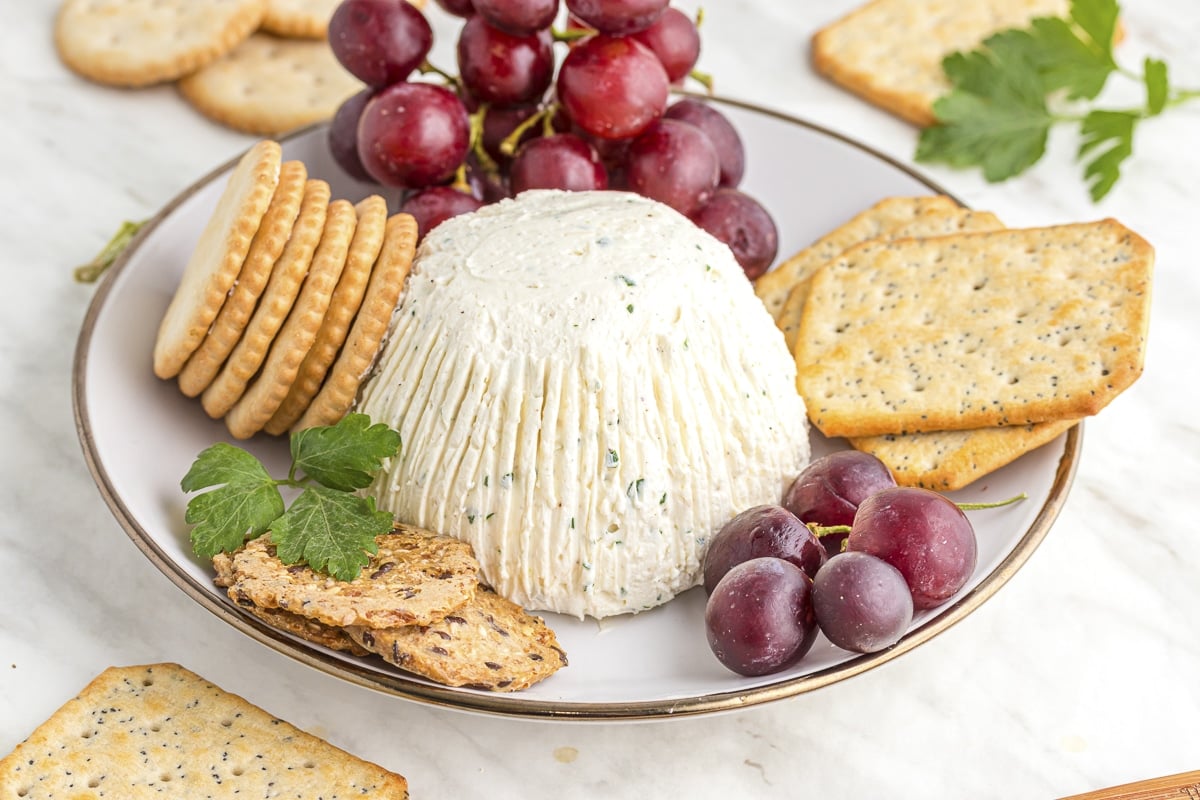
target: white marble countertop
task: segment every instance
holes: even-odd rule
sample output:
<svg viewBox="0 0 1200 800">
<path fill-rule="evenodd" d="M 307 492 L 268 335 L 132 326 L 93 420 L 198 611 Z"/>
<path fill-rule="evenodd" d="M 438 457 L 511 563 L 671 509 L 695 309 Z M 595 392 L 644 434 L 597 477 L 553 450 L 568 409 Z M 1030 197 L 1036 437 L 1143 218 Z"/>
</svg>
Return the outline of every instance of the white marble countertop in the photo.
<svg viewBox="0 0 1200 800">
<path fill-rule="evenodd" d="M 1200 191 L 1200 103 L 1144 124 L 1118 189 L 1100 206 L 1089 202 L 1073 160 L 1075 132 L 1055 132 L 1045 161 L 1019 180 L 988 186 L 976 173 L 922 170 L 971 205 L 991 209 L 1012 225 L 1034 225 L 1114 216 L 1151 240 L 1158 253 L 1148 360 L 1141 380 L 1087 425 L 1081 464 L 1066 507 L 1041 547 L 1008 585 L 967 620 L 909 654 L 856 678 L 801 696 L 736 713 L 645 724 L 544 723 L 466 714 L 381 695 L 328 677 L 247 639 L 176 589 L 133 547 L 100 497 L 85 466 L 71 416 L 71 367 L 76 338 L 94 288 L 72 282 L 71 267 L 93 255 L 122 220 L 147 218 L 193 180 L 245 148 L 251 140 L 204 121 L 168 87 L 127 93 L 85 83 L 58 64 L 50 34 L 55 1 L 8 3 L 0 40 L 0 263 L 6 287 L 0 294 L 0 448 L 0 753 L 4 753 L 108 665 L 175 661 L 363 757 L 407 775 L 415 797 L 794 797 L 1053 797 L 1200 767 L 1200 542 L 1195 505 L 1200 484 L 1200 425 L 1197 421 L 1200 279 L 1195 242 Z M 805 117 L 854 137 L 904 162 L 911 162 L 915 130 L 820 80 L 807 64 L 808 38 L 816 28 L 853 7 L 854 0 L 807 4 L 752 0 L 711 0 L 701 66 L 716 75 L 722 94 Z M 1179 84 L 1200 86 L 1200 5 L 1167 0 L 1127 2 L 1121 60 L 1137 66 L 1148 53 L 1167 59 Z M 444 19 L 438 26 L 443 54 L 451 35 Z"/>
</svg>

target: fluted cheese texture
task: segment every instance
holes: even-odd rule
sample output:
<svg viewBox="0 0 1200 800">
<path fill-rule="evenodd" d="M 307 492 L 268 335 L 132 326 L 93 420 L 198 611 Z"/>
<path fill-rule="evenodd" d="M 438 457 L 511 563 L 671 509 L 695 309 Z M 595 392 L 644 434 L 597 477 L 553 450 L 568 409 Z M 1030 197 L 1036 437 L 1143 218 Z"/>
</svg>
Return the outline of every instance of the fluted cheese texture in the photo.
<svg viewBox="0 0 1200 800">
<path fill-rule="evenodd" d="M 779 502 L 783 489 L 809 459 L 806 412 L 795 387 L 795 368 L 781 336 L 727 247 L 667 206 L 628 193 L 532 191 L 442 223 L 425 237 L 375 371 L 365 386 L 358 410 L 395 427 L 404 439 L 401 454 L 388 462 L 369 491 L 400 520 L 461 538 L 474 546 L 486 583 L 526 608 L 600 617 L 649 609 L 698 583 L 708 540 L 735 514 L 753 505 Z"/>
</svg>

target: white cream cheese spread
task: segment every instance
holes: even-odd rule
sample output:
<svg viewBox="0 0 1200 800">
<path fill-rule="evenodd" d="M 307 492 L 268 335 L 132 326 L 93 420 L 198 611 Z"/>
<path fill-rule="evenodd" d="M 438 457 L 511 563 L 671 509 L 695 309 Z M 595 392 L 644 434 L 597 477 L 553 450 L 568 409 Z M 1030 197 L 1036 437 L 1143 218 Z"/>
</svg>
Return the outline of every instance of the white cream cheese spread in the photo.
<svg viewBox="0 0 1200 800">
<path fill-rule="evenodd" d="M 532 191 L 439 224 L 423 241 L 376 367 L 356 409 L 396 428 L 403 438 L 401 453 L 388 462 L 369 491 L 400 520 L 466 540 L 474 547 L 486 583 L 526 608 L 600 617 L 652 608 L 697 583 L 708 539 L 735 514 L 755 504 L 778 503 L 785 486 L 807 462 L 809 453 L 805 407 L 795 388 L 795 367 L 781 336 L 727 247 L 663 204 L 627 193 Z"/>
</svg>

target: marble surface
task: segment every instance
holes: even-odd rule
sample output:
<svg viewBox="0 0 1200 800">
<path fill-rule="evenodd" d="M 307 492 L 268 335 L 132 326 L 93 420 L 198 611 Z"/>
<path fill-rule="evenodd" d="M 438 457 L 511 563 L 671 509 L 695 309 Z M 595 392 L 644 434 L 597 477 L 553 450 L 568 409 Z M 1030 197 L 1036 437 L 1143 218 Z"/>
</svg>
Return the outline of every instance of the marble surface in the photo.
<svg viewBox="0 0 1200 800">
<path fill-rule="evenodd" d="M 80 452 L 71 412 L 71 369 L 76 336 L 95 288 L 71 282 L 71 267 L 93 255 L 122 220 L 148 217 L 193 180 L 245 148 L 251 140 L 208 123 L 168 87 L 122 92 L 85 83 L 59 65 L 50 37 L 55 2 L 7 3 L 0 43 L 0 267 L 7 287 L 0 295 L 0 602 L 0 754 L 8 751 L 94 675 L 109 665 L 175 660 L 307 729 L 409 777 L 414 797 L 796 797 L 1053 797 L 1200 767 L 1200 587 L 1195 505 L 1200 484 L 1200 429 L 1195 416 L 1200 289 L 1195 233 L 1200 191 L 1200 103 L 1144 124 L 1120 185 L 1100 206 L 1088 201 L 1073 160 L 1075 132 L 1055 131 L 1045 161 L 1019 180 L 989 186 L 976 174 L 921 168 L 971 205 L 994 210 L 1011 225 L 1034 225 L 1115 216 L 1151 240 L 1158 254 L 1148 359 L 1141 380 L 1087 425 L 1081 464 L 1066 507 L 1045 542 L 1013 580 L 967 620 L 922 647 L 872 672 L 810 694 L 737 713 L 644 724 L 557 724 L 472 715 L 388 697 L 329 678 L 247 639 L 179 592 L 131 545 L 97 492 Z M 783 3 L 766 0 L 711 0 L 701 63 L 726 95 L 809 118 L 910 163 L 916 131 L 818 79 L 807 62 L 807 37 L 855 2 Z M 1136 66 L 1149 53 L 1166 59 L 1180 84 L 1200 87 L 1200 5 L 1167 0 L 1129 2 L 1121 61 Z M 454 24 L 435 13 L 440 63 L 449 63 Z M 1103 99 L 1114 104 L 1136 97 L 1136 88 L 1114 84 Z"/>
</svg>

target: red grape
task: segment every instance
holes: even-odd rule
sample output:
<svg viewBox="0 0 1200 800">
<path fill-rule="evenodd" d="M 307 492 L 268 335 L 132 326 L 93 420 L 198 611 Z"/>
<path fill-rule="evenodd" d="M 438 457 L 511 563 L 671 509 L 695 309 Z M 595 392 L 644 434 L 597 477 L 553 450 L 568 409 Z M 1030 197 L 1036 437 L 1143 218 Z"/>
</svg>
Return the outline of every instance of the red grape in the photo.
<svg viewBox="0 0 1200 800">
<path fill-rule="evenodd" d="M 357 137 L 358 124 L 362 111 L 373 92 L 368 89 L 352 96 L 341 104 L 331 121 L 328 134 L 328 142 L 331 154 L 339 166 L 350 176 L 360 181 L 369 182 L 373 180 L 365 170 L 358 152 Z"/>
<path fill-rule="evenodd" d="M 332 51 L 338 60 L 348 71 L 368 85 L 379 87 L 405 80 L 425 59 L 432 44 L 432 29 L 422 13 L 405 0 L 343 0 L 335 10 L 328 24 L 328 37 Z"/>
<path fill-rule="evenodd" d="M 476 13 L 487 20 L 492 25 L 516 36 L 525 36 L 549 27 L 553 22 L 558 10 L 558 0 L 473 0 L 473 5 Z"/>
<path fill-rule="evenodd" d="M 770 557 L 752 559 L 733 567 L 717 585 L 707 601 L 705 616 L 708 642 L 714 654 L 730 670 L 748 676 L 768 674 L 788 667 L 804 656 L 812 646 L 818 630 L 812 602 L 812 580 L 799 568 L 787 561 Z"/>
<path fill-rule="evenodd" d="M 684 214 L 690 214 L 708 202 L 716 188 L 719 175 L 719 165 L 716 152 L 710 140 L 696 127 L 677 121 L 664 119 L 654 123 L 631 143 L 625 164 L 629 186 L 638 193 L 664 203 Z"/>
<path fill-rule="evenodd" d="M 499 171 L 482 167 L 473 155 L 469 155 L 467 159 L 467 178 L 474 196 L 482 200 L 485 205 L 513 196 L 506 175 Z"/>
<path fill-rule="evenodd" d="M 862 653 L 876 652 L 895 644 L 906 631 L 913 615 L 913 599 L 903 575 L 889 563 L 866 553 L 850 551 L 832 557 L 815 576 L 813 587 L 813 604 L 820 629 L 833 644 L 844 649 Z"/>
<path fill-rule="evenodd" d="M 786 560 L 800 568 L 810 577 L 814 577 L 826 559 L 826 552 L 815 535 L 793 514 L 780 506 L 760 505 L 743 511 L 723 526 L 710 543 L 703 562 L 704 588 L 710 595 L 722 577 L 734 566 L 750 559 L 769 556 Z"/>
<path fill-rule="evenodd" d="M 691 98 L 685 98 L 676 102 L 666 109 L 664 116 L 670 119 L 676 119 L 693 125 L 705 132 L 716 147 L 721 166 L 720 185 L 724 187 L 736 187 L 743 177 L 745 162 L 744 146 L 735 128 L 722 113 L 708 104 Z"/>
<path fill-rule="evenodd" d="M 558 98 L 570 118 L 587 133 L 604 139 L 618 139 L 636 136 L 658 119 L 665 109 L 669 90 L 669 82 L 663 66 L 649 49 L 632 39 L 598 35 L 582 41 L 567 54 L 561 66 L 557 82 Z"/>
<path fill-rule="evenodd" d="M 907 487 L 897 487 L 876 492 L 860 504 L 847 543 L 848 550 L 869 553 L 888 562 L 902 573 L 912 594 L 915 610 L 933 608 L 946 601 L 963 587 L 975 569 L 977 557 L 977 544 L 973 528 L 963 512 L 948 498 L 929 490 Z"/>
<path fill-rule="evenodd" d="M 401 204 L 399 211 L 414 216 L 418 225 L 418 238 L 422 238 L 440 223 L 452 217 L 479 209 L 483 204 L 479 199 L 449 186 L 433 186 L 414 193 Z"/>
<path fill-rule="evenodd" d="M 678 83 L 688 76 L 697 62 L 700 51 L 700 38 L 694 22 L 682 12 L 672 7 L 667 7 L 651 26 L 632 36 L 652 50 L 662 63 L 671 82 Z"/>
<path fill-rule="evenodd" d="M 469 143 L 469 123 L 466 111 L 458 97 L 448 89 L 428 83 L 399 83 L 382 90 L 368 101 L 361 116 L 358 132 L 358 150 L 366 171 L 380 183 L 403 188 L 421 188 L 446 181 L 464 161 Z"/>
<path fill-rule="evenodd" d="M 444 10 L 450 14 L 460 17 L 466 18 L 472 16 L 475 12 L 474 5 L 472 0 L 436 0 L 437 4 Z"/>
<path fill-rule="evenodd" d="M 853 523 L 859 504 L 878 491 L 896 486 L 895 480 L 888 468 L 875 456 L 856 450 L 836 451 L 811 462 L 793 482 L 785 493 L 782 504 L 802 521 L 823 526 L 847 526 Z M 832 554 L 839 551 L 846 535 L 828 535 L 820 538 Z"/>
<path fill-rule="evenodd" d="M 461 80 L 468 91 L 478 100 L 498 105 L 510 105 L 527 103 L 541 98 L 553 79 L 554 61 L 551 35 L 548 30 L 542 30 L 528 36 L 515 36 L 492 26 L 480 15 L 467 20 L 461 29 L 457 45 L 457 57 Z"/>
<path fill-rule="evenodd" d="M 778 250 L 778 231 L 772 218 L 763 206 L 747 195 L 735 189 L 722 188 L 717 190 L 705 205 L 693 213 L 692 218 L 696 224 L 730 247 L 736 259 L 749 279 L 754 280 L 766 272 L 773 262 Z"/>
<path fill-rule="evenodd" d="M 602 33 L 614 36 L 624 36 L 644 30 L 654 23 L 668 5 L 670 0 L 566 0 L 567 9 L 581 21 Z"/>
<path fill-rule="evenodd" d="M 595 150 L 581 138 L 572 134 L 565 133 L 533 139 L 522 146 L 511 164 L 509 173 L 511 188 L 515 195 L 529 189 L 558 189 L 572 191 L 601 190 L 607 188 L 607 175 Z"/>
</svg>

